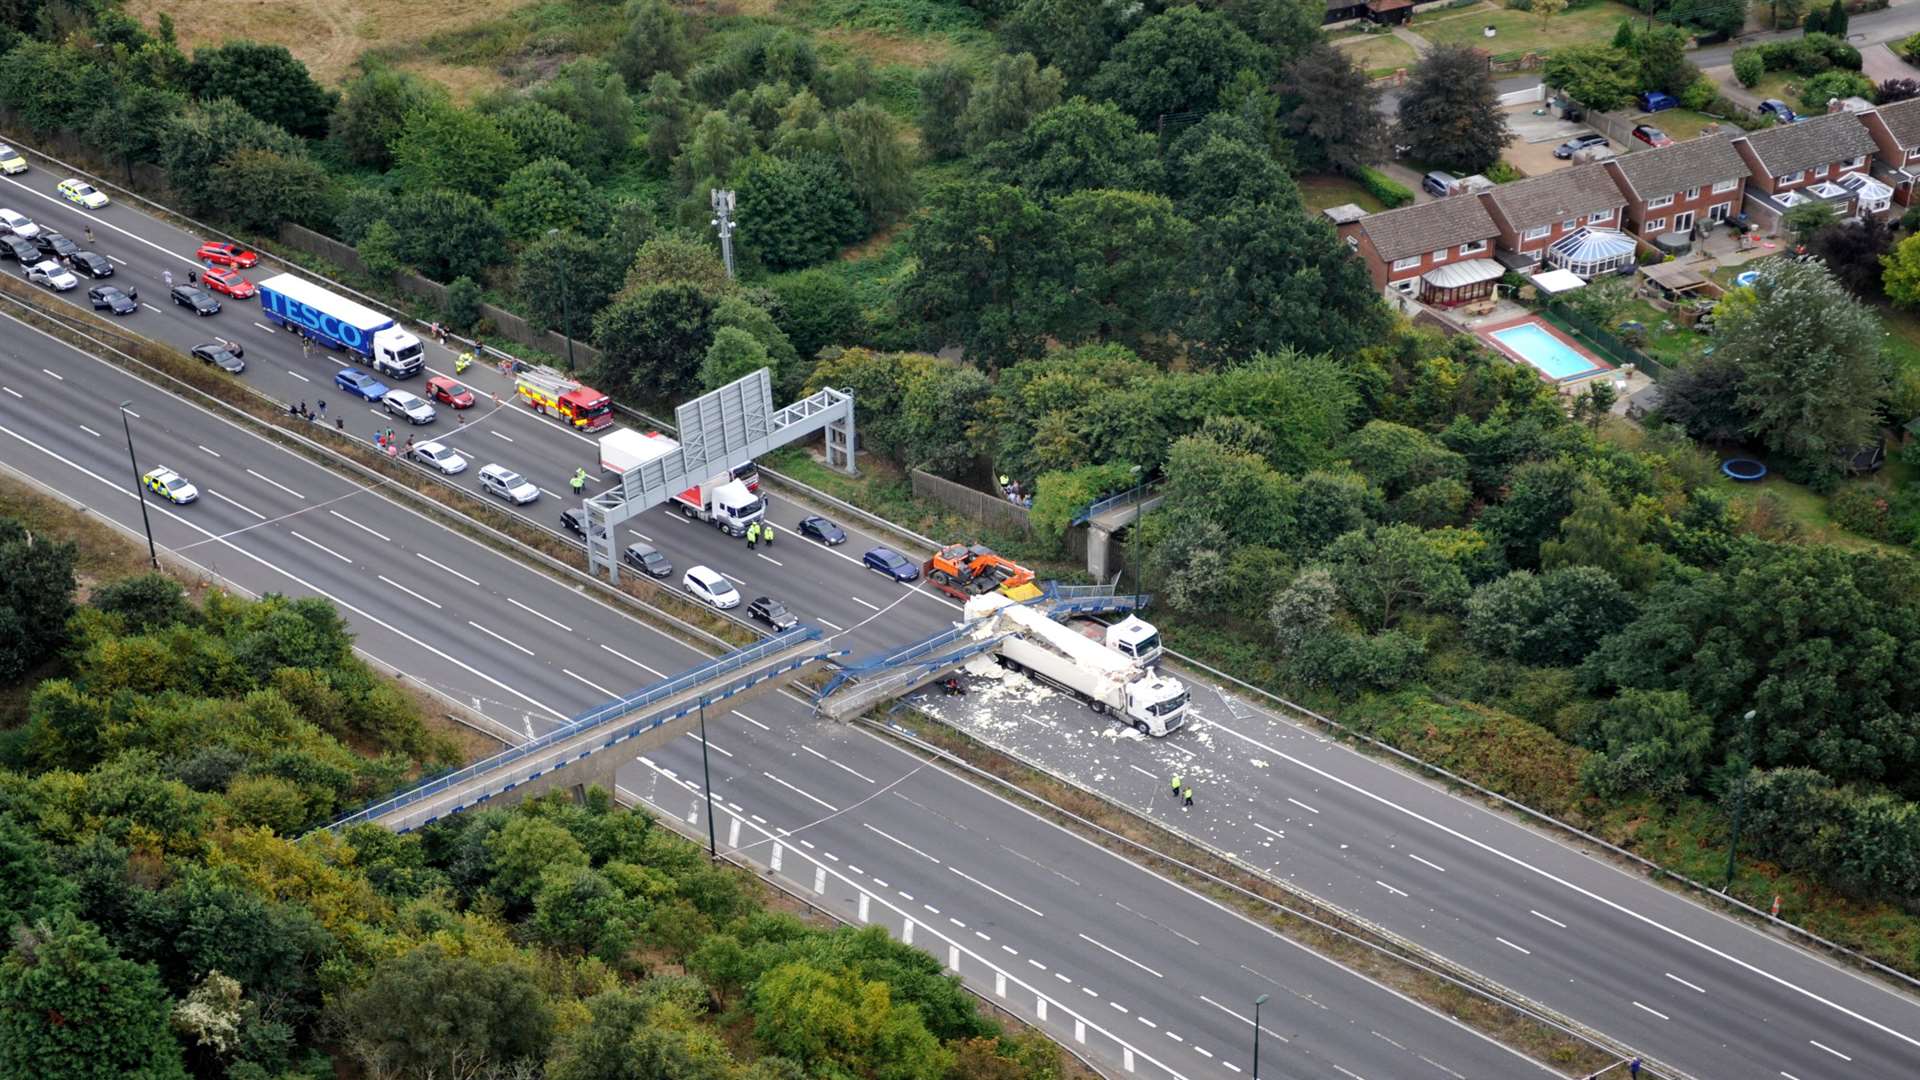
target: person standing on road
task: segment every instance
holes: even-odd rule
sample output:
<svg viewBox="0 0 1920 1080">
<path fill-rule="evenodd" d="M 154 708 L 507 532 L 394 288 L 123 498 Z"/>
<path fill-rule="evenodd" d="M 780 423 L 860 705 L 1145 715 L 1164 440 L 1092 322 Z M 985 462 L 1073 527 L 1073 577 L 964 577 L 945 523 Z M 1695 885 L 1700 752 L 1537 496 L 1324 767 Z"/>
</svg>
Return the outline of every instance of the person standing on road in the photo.
<svg viewBox="0 0 1920 1080">
<path fill-rule="evenodd" d="M 317 410 L 320 417 L 324 419 L 326 412 L 326 403 L 324 398 L 317 398 Z"/>
<path fill-rule="evenodd" d="M 171 291 L 173 284 L 173 276 L 170 270 L 163 270 L 163 278 L 164 286 Z"/>
<path fill-rule="evenodd" d="M 760 523 L 761 535 L 761 541 L 769 547 L 773 545 L 773 528 L 771 524 L 764 521 Z"/>
<path fill-rule="evenodd" d="M 1171 793 L 1177 800 L 1180 796 L 1182 787 L 1182 775 L 1176 774 L 1172 777 L 1171 784 Z"/>
<path fill-rule="evenodd" d="M 756 547 L 759 536 L 759 524 L 756 522 L 749 525 L 745 534 L 750 550 Z"/>
<path fill-rule="evenodd" d="M 578 497 L 582 495 L 584 486 L 586 479 L 584 469 L 577 469 L 575 474 L 570 478 L 569 482 L 571 491 L 574 496 Z"/>
<path fill-rule="evenodd" d="M 95 242 L 94 234 L 90 224 L 84 225 L 84 235 L 86 242 L 90 245 Z"/>
<path fill-rule="evenodd" d="M 1194 795 L 1191 786 L 1186 786 L 1183 790 L 1183 797 L 1184 803 L 1183 810 L 1189 810 L 1192 808 Z"/>
</svg>

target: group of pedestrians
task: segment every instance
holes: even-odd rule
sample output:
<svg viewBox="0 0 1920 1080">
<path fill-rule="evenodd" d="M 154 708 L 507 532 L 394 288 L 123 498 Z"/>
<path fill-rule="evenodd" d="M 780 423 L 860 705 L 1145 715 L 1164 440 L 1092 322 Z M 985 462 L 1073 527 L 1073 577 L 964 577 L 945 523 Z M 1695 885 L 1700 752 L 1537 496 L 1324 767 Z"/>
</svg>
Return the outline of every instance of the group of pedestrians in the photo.
<svg viewBox="0 0 1920 1080">
<path fill-rule="evenodd" d="M 750 524 L 745 533 L 749 548 L 753 550 L 760 542 L 772 547 L 774 540 L 774 530 L 771 523 L 757 521 Z"/>
<path fill-rule="evenodd" d="M 1011 504 L 1025 508 L 1030 509 L 1033 501 L 1032 494 L 1028 492 L 1023 492 L 1021 484 L 1016 480 L 1011 480 L 1003 474 L 998 477 L 1001 494 Z"/>
</svg>

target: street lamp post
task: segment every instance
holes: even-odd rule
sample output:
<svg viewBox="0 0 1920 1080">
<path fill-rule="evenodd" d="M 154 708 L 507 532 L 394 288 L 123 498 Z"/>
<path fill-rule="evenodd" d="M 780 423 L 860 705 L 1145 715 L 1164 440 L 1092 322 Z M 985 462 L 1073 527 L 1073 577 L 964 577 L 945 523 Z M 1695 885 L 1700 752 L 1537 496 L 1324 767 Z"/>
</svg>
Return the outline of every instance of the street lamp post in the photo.
<svg viewBox="0 0 1920 1080">
<path fill-rule="evenodd" d="M 566 340 L 568 373 L 573 373 L 575 369 L 575 362 L 571 326 L 570 291 L 567 274 L 563 265 L 559 276 L 563 309 L 563 333 Z M 557 238 L 559 234 L 558 228 L 550 228 L 547 232 L 548 238 Z"/>
<path fill-rule="evenodd" d="M 1259 1016 L 1261 1006 L 1268 1000 L 1270 995 L 1262 993 L 1254 1000 L 1254 1042 L 1252 1068 L 1252 1080 L 1258 1080 L 1259 1074 L 1259 1050 L 1261 1029 Z"/>
<path fill-rule="evenodd" d="M 149 548 L 151 566 L 158 570 L 157 553 L 151 529 L 150 519 L 131 433 L 128 412 L 131 401 L 123 401 L 119 407 L 122 417 L 136 497 L 140 503 L 145 533 Z"/>
<path fill-rule="evenodd" d="M 1742 767 L 1735 796 L 1734 810 L 1723 893 L 1729 892 L 1736 870 L 1737 849 L 1742 823 L 1749 774 L 1751 770 L 1754 750 L 1753 743 L 1753 724 L 1758 710 L 1749 710 L 1743 717 L 1745 724 L 1745 742 L 1741 758 Z"/>
<path fill-rule="evenodd" d="M 706 802 L 706 816 L 708 825 L 710 858 L 717 860 L 717 836 L 714 815 L 714 803 L 712 791 L 705 717 L 706 698 L 702 696 L 699 702 L 699 717 L 700 739 L 702 748 L 703 786 Z"/>
</svg>

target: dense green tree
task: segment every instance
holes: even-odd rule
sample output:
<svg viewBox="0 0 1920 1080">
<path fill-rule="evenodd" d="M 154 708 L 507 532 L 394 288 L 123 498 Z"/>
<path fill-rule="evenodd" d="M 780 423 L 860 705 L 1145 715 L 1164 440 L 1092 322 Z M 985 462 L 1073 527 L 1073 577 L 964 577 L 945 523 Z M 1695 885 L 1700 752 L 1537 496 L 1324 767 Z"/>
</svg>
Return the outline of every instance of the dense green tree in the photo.
<svg viewBox="0 0 1920 1080">
<path fill-rule="evenodd" d="M 748 292 L 733 292 L 722 296 L 712 315 L 711 324 L 716 333 L 722 328 L 734 328 L 746 332 L 765 350 L 774 374 L 777 394 L 797 389 L 806 373 L 800 369 L 798 353 L 771 313 L 762 304 L 777 304 L 777 299 L 759 290 Z"/>
<path fill-rule="evenodd" d="M 57 871 L 47 846 L 10 813 L 0 813 L 0 926 L 8 927 L 9 933 L 72 908 L 77 900 L 75 885 Z"/>
<path fill-rule="evenodd" d="M 843 1071 L 882 1080 L 942 1080 L 951 1058 L 928 1031 L 915 1008 L 895 1003 L 886 985 L 849 974 L 837 974 L 803 963 L 787 963 L 773 969 L 757 979 L 749 995 L 754 1008 L 756 1039 L 774 1052 L 794 1059 L 815 1074 Z"/>
<path fill-rule="evenodd" d="M 1057 200 L 1055 207 L 1068 286 L 1050 326 L 1053 336 L 1068 342 L 1118 341 L 1142 351 L 1164 331 L 1155 300 L 1175 274 L 1179 256 L 1193 227 L 1177 215 L 1171 202 L 1163 196 L 1120 190 L 1082 190 Z"/>
<path fill-rule="evenodd" d="M 132 165 L 160 162 L 166 133 L 173 118 L 182 109 L 183 99 L 177 93 L 139 84 L 122 82 L 86 119 L 79 130 L 82 138 L 120 165 L 129 185 L 133 182 Z"/>
<path fill-rule="evenodd" d="M 67 621 L 73 610 L 75 550 L 72 544 L 36 535 L 15 519 L 0 517 L 0 686 L 14 685 L 65 642 Z"/>
<path fill-rule="evenodd" d="M 663 232 L 646 240 L 639 248 L 626 271 L 624 283 L 627 289 L 681 282 L 691 284 L 712 295 L 720 295 L 733 287 L 716 245 L 710 236 L 682 229 Z"/>
<path fill-rule="evenodd" d="M 941 62 L 926 68 L 917 79 L 919 106 L 917 117 L 921 143 L 931 158 L 941 160 L 957 157 L 965 150 L 966 128 L 964 121 L 972 93 L 972 78 L 966 69 L 952 62 Z"/>
<path fill-rule="evenodd" d="M 92 1080 L 135 1076 L 159 1080 L 186 1077 L 179 1047 L 168 1028 L 168 996 L 152 968 L 125 960 L 93 925 L 66 913 L 30 925 L 11 928 L 10 950 L 0 961 L 0 1074 L 64 1080 Z"/>
<path fill-rule="evenodd" d="M 197 613 L 187 601 L 184 590 L 176 581 L 157 572 L 150 572 L 105 583 L 92 589 L 88 602 L 91 607 L 118 617 L 128 633 L 141 634 L 192 621 Z"/>
<path fill-rule="evenodd" d="M 801 358 L 810 361 L 826 346 L 853 344 L 861 333 L 864 317 L 854 290 L 845 278 L 823 267 L 782 276 L 770 283 L 780 301 L 775 318 Z"/>
<path fill-rule="evenodd" d="M 587 158 L 580 164 L 606 170 L 625 156 L 632 141 L 633 104 L 628 94 L 626 81 L 608 62 L 597 58 L 583 57 L 564 64 L 549 80 L 530 91 L 533 99 L 567 116 L 586 136 L 584 150 Z"/>
<path fill-rule="evenodd" d="M 521 160 L 511 137 L 491 118 L 469 110 L 438 104 L 421 108 L 409 114 L 398 139 L 391 145 L 395 164 L 411 192 L 439 188 L 488 199 Z"/>
<path fill-rule="evenodd" d="M 337 995 L 328 1010 L 341 1035 L 341 1048 L 368 1070 L 391 1075 L 428 1075 L 458 1061 L 469 1076 L 540 1060 L 551 1037 L 552 1009 L 534 973 L 516 964 L 448 954 L 438 945 L 426 945 L 377 963 L 366 983 Z"/>
<path fill-rule="evenodd" d="M 1064 95 L 1065 79 L 1056 68 L 1042 68 L 1031 53 L 997 55 L 984 76 L 972 85 L 965 95 L 965 107 L 957 121 L 957 133 L 967 152 L 978 153 L 995 142 L 1016 136 L 1027 128 L 1032 119 L 1057 105 Z M 941 105 L 948 104 L 951 88 L 937 85 L 933 89 L 942 93 Z"/>
<path fill-rule="evenodd" d="M 1586 761 L 1582 777 L 1602 795 L 1617 796 L 1634 790 L 1665 799 L 1680 795 L 1703 777 L 1713 748 L 1714 734 L 1712 719 L 1693 710 L 1685 692 L 1628 689 L 1602 709 L 1593 741 L 1598 754 Z"/>
<path fill-rule="evenodd" d="M 709 319 L 716 300 L 695 286 L 682 283 L 647 287 L 623 293 L 594 318 L 594 341 L 603 352 L 597 380 L 617 393 L 642 401 L 675 400 L 695 389 L 699 364 L 712 340 Z"/>
<path fill-rule="evenodd" d="M 292 158 L 304 152 L 298 140 L 276 127 L 259 119 L 229 99 L 222 99 L 189 107 L 171 120 L 161 151 L 160 162 L 167 173 L 169 185 L 190 213 L 219 213 L 227 209 L 211 190 L 214 168 L 240 150 L 267 150 Z"/>
<path fill-rule="evenodd" d="M 1180 278 L 1185 288 L 1168 291 L 1167 300 L 1183 338 L 1195 353 L 1216 364 L 1243 359 L 1261 350 L 1286 345 L 1304 351 L 1344 354 L 1375 340 L 1388 326 L 1388 315 L 1363 267 L 1323 220 L 1308 215 L 1297 203 L 1236 206 L 1197 227 Z"/>
<path fill-rule="evenodd" d="M 1662 563 L 1660 550 L 1642 541 L 1649 529 L 1649 507 L 1638 506 L 1622 507 L 1600 481 L 1588 476 L 1572 493 L 1570 514 L 1561 522 L 1560 537 L 1543 541 L 1540 546 L 1540 566 L 1546 570 L 1579 565 L 1599 567 L 1630 591 L 1640 591 L 1650 586 Z"/>
<path fill-rule="evenodd" d="M 393 164 L 392 147 L 404 129 L 407 118 L 413 111 L 434 106 L 443 100 L 443 92 L 436 86 L 410 73 L 382 66 L 373 66 L 347 84 L 343 97 L 331 120 L 331 137 L 337 141 L 349 161 L 358 165 L 384 170 Z"/>
<path fill-rule="evenodd" d="M 1446 610 L 1465 601 L 1469 590 L 1461 571 L 1416 527 L 1397 524 L 1378 526 L 1369 532 L 1356 530 L 1340 536 L 1326 549 L 1326 563 L 1347 607 L 1365 625 L 1374 629 L 1389 629 L 1411 608 Z"/>
<path fill-rule="evenodd" d="M 1298 187 L 1273 156 L 1255 142 L 1218 130 L 1188 134 L 1202 134 L 1201 138 L 1182 137 L 1170 153 L 1167 186 L 1183 216 L 1198 224 L 1223 214 L 1236 205 L 1266 202 L 1295 203 L 1298 198 Z"/>
<path fill-rule="evenodd" d="M 1325 5 L 1311 0 L 1244 0 L 1236 5 L 1220 5 L 1231 14 L 1236 7 L 1246 11 L 1253 18 L 1236 17 L 1235 22 L 1257 40 L 1273 49 L 1276 62 L 1283 67 L 1299 59 L 1323 43 L 1325 39 L 1321 29 L 1326 17 Z"/>
<path fill-rule="evenodd" d="M 1635 614 L 1632 599 L 1612 576 L 1598 567 L 1572 566 L 1539 574 L 1521 569 L 1477 587 L 1467 604 L 1465 626 L 1469 641 L 1486 653 L 1541 665 L 1575 664 L 1584 659 L 1601 640 L 1628 622 Z"/>
<path fill-rule="evenodd" d="M 1483 513 L 1477 526 L 1501 547 L 1508 565 L 1518 568 L 1538 567 L 1540 544 L 1558 534 L 1561 522 L 1573 510 L 1573 494 L 1581 485 L 1582 477 L 1576 466 L 1565 460 L 1523 462 L 1513 469 L 1508 477 L 1506 498 Z"/>
<path fill-rule="evenodd" d="M 1639 84 L 1644 89 L 1661 90 L 1678 97 L 1700 77 L 1700 72 L 1687 57 L 1688 34 L 1680 27 L 1667 23 L 1657 23 L 1635 35 L 1633 52 L 1636 59 Z"/>
<path fill-rule="evenodd" d="M 595 235 L 603 229 L 606 217 L 606 207 L 590 181 L 571 165 L 554 158 L 541 158 L 516 168 L 500 189 L 493 206 L 497 220 L 510 238 L 523 243 L 552 229 L 570 230 L 582 235 Z"/>
<path fill-rule="evenodd" d="M 1389 421 L 1375 420 L 1368 423 L 1341 444 L 1341 453 L 1350 459 L 1353 468 L 1378 486 L 1385 498 L 1394 499 L 1417 487 L 1438 480 L 1464 478 L 1467 472 L 1465 458 L 1440 444 L 1425 432 Z"/>
<path fill-rule="evenodd" d="M 302 153 L 290 155 L 271 150 L 246 148 L 231 153 L 210 170 L 208 195 L 219 204 L 223 216 L 241 229 L 263 233 L 273 233 L 284 220 L 315 228 L 323 228 L 334 219 L 338 193 L 333 180 L 320 165 Z"/>
<path fill-rule="evenodd" d="M 1748 429 L 1774 450 L 1790 454 L 1819 472 L 1838 468 L 1842 458 L 1872 440 L 1877 429 L 1876 403 L 1889 387 L 1891 373 L 1882 351 L 1880 321 L 1819 264 L 1782 262 L 1754 283 L 1751 303 L 1737 296 L 1715 319 L 1715 361 L 1735 364 L 1739 370 L 1738 403 L 1749 414 Z"/>
<path fill-rule="evenodd" d="M 662 73 L 677 76 L 685 71 L 691 56 L 691 49 L 686 33 L 684 16 L 667 0 L 630 0 L 625 10 L 627 24 L 615 46 L 612 55 L 613 62 L 628 84 L 634 86 L 644 85 L 656 75 Z"/>
<path fill-rule="evenodd" d="M 1004 177 L 1035 199 L 1047 199 L 1087 189 L 1112 189 L 1137 192 L 1158 191 L 1162 185 L 1156 141 L 1113 105 L 1077 97 L 1037 116 L 1018 137 L 986 148 L 986 156 Z"/>
<path fill-rule="evenodd" d="M 1282 102 L 1280 124 L 1302 169 L 1313 171 L 1335 171 L 1351 174 L 1380 162 L 1388 155 L 1388 129 L 1378 109 L 1379 92 L 1346 52 L 1322 43 L 1307 51 L 1286 68 L 1281 83 Z M 1291 8 L 1295 0 L 1275 0 L 1274 6 Z"/>
<path fill-rule="evenodd" d="M 546 1073 L 551 1080 L 730 1080 L 734 1075 L 725 1046 L 709 1034 L 686 1024 L 687 1007 L 675 1001 L 660 1002 L 641 992 L 624 988 L 598 993 L 586 1001 L 589 1019 L 561 1037 Z"/>
<path fill-rule="evenodd" d="M 900 296 L 903 307 L 941 341 L 961 343 L 972 361 L 989 368 L 1038 352 L 1047 329 L 1058 262 L 1051 216 L 1014 187 L 978 181 L 951 183 L 937 190 L 907 236 L 906 247 L 917 263 Z"/>
<path fill-rule="evenodd" d="M 766 348 L 747 331 L 733 327 L 721 327 L 714 332 L 713 339 L 700 365 L 699 381 L 702 391 L 711 391 L 731 383 L 761 368 L 770 366 Z"/>
<path fill-rule="evenodd" d="M 947 470 L 972 459 L 967 435 L 990 388 L 984 376 L 973 368 L 922 353 L 887 354 L 854 348 L 827 351 L 806 384 L 809 391 L 828 386 L 851 388 L 859 400 L 868 402 L 868 434 L 861 436 L 864 447 L 901 466 Z"/>
<path fill-rule="evenodd" d="M 740 249 L 773 269 L 798 268 L 830 259 L 843 246 L 862 235 L 864 220 L 844 174 L 831 162 L 818 158 L 786 159 L 760 155 L 747 163 L 736 181 L 740 224 L 736 242 Z"/>
<path fill-rule="evenodd" d="M 1125 15 L 1114 6 L 1097 0 L 1023 0 L 1000 25 L 1000 35 L 1012 51 L 1032 53 L 1043 65 L 1057 68 L 1071 85 L 1078 85 L 1094 74 L 1121 36 Z"/>
<path fill-rule="evenodd" d="M 497 110 L 488 114 L 509 137 L 518 151 L 513 165 L 544 158 L 554 158 L 571 164 L 585 165 L 594 159 L 587 151 L 589 135 L 568 116 L 542 102 L 526 98 L 517 98 L 505 103 Z"/>
<path fill-rule="evenodd" d="M 0 53 L 0 97 L 30 131 L 43 134 L 76 129 L 114 92 L 110 74 L 76 49 L 40 41 L 28 41 Z"/>
<path fill-rule="evenodd" d="M 690 129 L 683 144 L 683 152 L 674 158 L 673 171 L 681 190 L 691 195 L 692 204 L 704 210 L 708 205 L 707 192 L 709 188 L 726 184 L 735 176 L 736 170 L 757 151 L 757 140 L 753 129 L 747 120 L 720 110 L 711 110 L 700 116 Z"/>
<path fill-rule="evenodd" d="M 571 333 L 577 340 L 587 337 L 595 314 L 605 306 L 622 285 L 618 263 L 608 258 L 602 244 L 565 229 L 554 236 L 540 235 L 521 249 L 514 262 L 514 288 L 530 320 L 538 327 Z M 564 322 L 570 313 L 571 326 Z"/>
<path fill-rule="evenodd" d="M 829 123 L 845 177 L 870 226 L 877 227 L 893 221 L 912 205 L 914 155 L 898 124 L 883 108 L 864 102 L 858 102 L 834 114 Z"/>
<path fill-rule="evenodd" d="M 191 87 L 202 100 L 230 99 L 266 122 L 303 137 L 316 138 L 325 135 L 336 97 L 313 80 L 307 69 L 284 45 L 256 43 L 242 40 L 196 50 L 187 76 Z"/>
<path fill-rule="evenodd" d="M 1432 164 L 1477 173 L 1490 168 L 1514 137 L 1506 125 L 1483 54 L 1467 46 L 1441 46 L 1427 53 L 1414 68 L 1400 98 L 1398 139 L 1409 147 L 1411 156 Z"/>
<path fill-rule="evenodd" d="M 590 859 L 577 839 L 560 824 L 547 819 L 515 815 L 487 839 L 493 892 L 512 905 L 527 905 L 539 887 L 542 875 L 549 869 L 564 866 L 586 867 Z"/>
<path fill-rule="evenodd" d="M 1712 34 L 1731 36 L 1738 34 L 1745 27 L 1749 0 L 1675 0 L 1665 16 L 1674 22 L 1698 28 Z"/>
<path fill-rule="evenodd" d="M 1186 112 L 1207 113 L 1220 106 L 1222 94 L 1243 70 L 1264 78 L 1270 74 L 1267 55 L 1255 42 L 1219 13 L 1192 6 L 1173 7 L 1144 21 L 1116 46 L 1089 85 L 1094 95 L 1110 100 L 1143 125 L 1152 125 L 1163 115 Z"/>
<path fill-rule="evenodd" d="M 1339 609 L 1340 593 L 1332 574 L 1323 566 L 1314 566 L 1303 570 L 1283 589 L 1276 593 L 1265 612 L 1273 631 L 1275 644 L 1282 655 L 1293 652 L 1306 640 L 1330 627 Z"/>
<path fill-rule="evenodd" d="M 447 281 L 459 276 L 477 276 L 500 259 L 506 241 L 503 229 L 482 200 L 464 192 L 441 189 L 419 189 L 401 197 L 390 220 L 397 232 L 401 259 L 434 280 Z"/>
<path fill-rule="evenodd" d="M 1635 62 L 1623 49 L 1587 43 L 1556 49 L 1547 60 L 1543 72 L 1543 82 L 1592 110 L 1610 111 L 1628 104 L 1640 87 Z"/>
</svg>

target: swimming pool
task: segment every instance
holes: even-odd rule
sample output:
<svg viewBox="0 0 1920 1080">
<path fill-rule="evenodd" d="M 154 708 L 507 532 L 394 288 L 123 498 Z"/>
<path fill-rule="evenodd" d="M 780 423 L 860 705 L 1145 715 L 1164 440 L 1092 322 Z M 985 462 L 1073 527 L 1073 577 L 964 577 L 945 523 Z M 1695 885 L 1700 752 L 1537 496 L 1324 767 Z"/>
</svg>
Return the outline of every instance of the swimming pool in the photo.
<svg viewBox="0 0 1920 1080">
<path fill-rule="evenodd" d="M 1491 331 L 1487 335 L 1505 351 L 1532 366 L 1553 382 L 1564 382 L 1606 370 L 1607 366 L 1550 331 L 1543 323 L 1529 320 L 1506 328 Z"/>
</svg>

